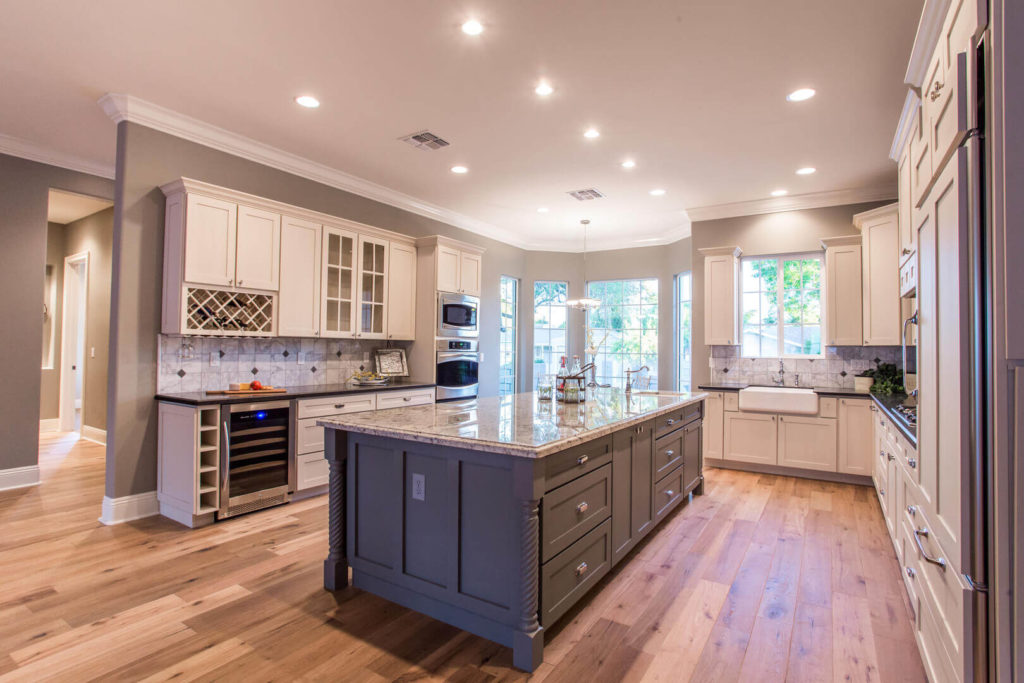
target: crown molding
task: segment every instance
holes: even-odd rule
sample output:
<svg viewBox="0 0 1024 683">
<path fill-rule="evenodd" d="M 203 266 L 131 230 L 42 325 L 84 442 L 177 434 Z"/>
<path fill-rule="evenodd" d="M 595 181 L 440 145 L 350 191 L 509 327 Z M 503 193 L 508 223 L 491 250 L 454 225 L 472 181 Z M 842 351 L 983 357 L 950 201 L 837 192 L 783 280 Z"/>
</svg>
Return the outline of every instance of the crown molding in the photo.
<svg viewBox="0 0 1024 683">
<path fill-rule="evenodd" d="M 710 247 L 697 249 L 698 253 L 705 257 L 718 256 L 730 256 L 734 258 L 739 258 L 742 254 L 742 248 L 738 246 L 721 246 L 717 247 Z"/>
<path fill-rule="evenodd" d="M 662 246 L 668 245 L 690 237 L 692 233 L 692 223 L 687 216 L 685 222 L 676 227 L 669 230 L 660 237 L 640 240 L 623 240 L 617 236 L 596 241 L 592 237 L 588 239 L 587 253 L 618 250 Z M 524 248 L 529 251 L 539 251 L 559 253 L 583 253 L 581 239 L 580 244 L 571 246 L 531 243 Z"/>
<path fill-rule="evenodd" d="M 941 29 L 952 0 L 926 0 L 921 14 L 905 76 L 905 83 L 915 88 L 920 89 L 926 77 L 927 68 L 936 47 Z"/>
<path fill-rule="evenodd" d="M 909 88 L 901 113 L 898 124 L 890 150 L 889 157 L 891 160 L 899 162 L 899 157 L 908 141 L 913 121 L 921 104 L 921 100 L 916 91 Z"/>
<path fill-rule="evenodd" d="M 8 135 L 0 134 L 0 153 L 70 170 L 113 180 L 115 174 L 113 166 L 98 163 L 87 159 L 64 153 L 42 145 Z"/>
<path fill-rule="evenodd" d="M 894 184 L 875 187 L 830 191 L 756 200 L 693 208 L 687 210 L 691 221 L 696 222 L 743 216 L 827 207 L 897 199 L 897 189 Z"/>
<path fill-rule="evenodd" d="M 893 203 L 863 212 L 856 214 L 852 217 L 852 223 L 858 230 L 862 230 L 863 226 L 868 222 L 878 219 L 883 219 L 896 218 L 898 214 L 898 203 Z"/>
<path fill-rule="evenodd" d="M 116 124 L 126 121 L 153 129 L 367 198 L 464 229 L 473 233 L 522 248 L 528 248 L 515 233 L 330 167 L 130 95 L 108 92 L 97 101 L 104 111 Z"/>
</svg>

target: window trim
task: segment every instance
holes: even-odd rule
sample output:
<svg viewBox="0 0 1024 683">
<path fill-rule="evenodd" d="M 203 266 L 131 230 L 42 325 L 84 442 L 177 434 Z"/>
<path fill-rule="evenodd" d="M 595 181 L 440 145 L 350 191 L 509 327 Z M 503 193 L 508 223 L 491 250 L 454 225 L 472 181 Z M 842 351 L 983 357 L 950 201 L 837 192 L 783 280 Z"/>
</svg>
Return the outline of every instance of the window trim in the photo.
<svg viewBox="0 0 1024 683">
<path fill-rule="evenodd" d="M 740 261 L 738 314 L 739 318 L 740 346 L 739 357 L 751 359 L 804 359 L 813 360 L 826 358 L 826 328 L 827 277 L 824 250 L 775 254 L 749 255 L 742 256 Z M 785 347 L 784 340 L 784 284 L 782 262 L 786 260 L 807 260 L 812 258 L 818 260 L 821 265 L 821 275 L 819 291 L 820 326 L 821 340 L 819 354 L 802 354 L 782 353 Z M 763 261 L 775 259 L 779 276 L 777 280 L 779 286 L 777 294 L 777 325 L 779 352 L 775 355 L 761 355 L 747 356 L 743 354 L 743 299 L 745 292 L 743 286 L 743 264 L 748 261 Z"/>
<path fill-rule="evenodd" d="M 693 345 L 693 268 L 677 273 L 673 276 L 673 322 L 674 352 L 673 356 L 674 362 L 675 387 L 677 391 L 682 391 L 681 374 L 681 360 L 682 354 L 680 328 L 681 322 L 679 314 L 680 304 L 684 302 L 681 297 L 681 279 L 684 275 L 690 279 L 690 298 L 686 300 L 690 305 L 690 318 L 691 360 L 690 374 L 687 379 L 688 391 L 692 391 L 692 385 L 693 375 L 692 371 Z"/>
</svg>

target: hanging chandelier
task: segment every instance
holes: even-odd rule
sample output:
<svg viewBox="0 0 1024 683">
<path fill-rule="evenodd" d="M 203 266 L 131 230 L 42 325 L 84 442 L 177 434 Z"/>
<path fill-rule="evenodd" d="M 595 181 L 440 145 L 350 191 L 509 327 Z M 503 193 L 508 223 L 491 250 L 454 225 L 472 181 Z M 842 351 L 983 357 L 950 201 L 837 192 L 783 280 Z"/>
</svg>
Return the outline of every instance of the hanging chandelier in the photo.
<svg viewBox="0 0 1024 683">
<path fill-rule="evenodd" d="M 585 296 L 580 298 L 567 300 L 567 305 L 572 308 L 586 311 L 598 308 L 601 304 L 601 300 L 591 297 Z M 587 287 L 586 267 L 587 249 L 587 227 L 590 223 L 590 219 L 581 219 L 581 223 L 583 227 L 583 286 Z"/>
</svg>

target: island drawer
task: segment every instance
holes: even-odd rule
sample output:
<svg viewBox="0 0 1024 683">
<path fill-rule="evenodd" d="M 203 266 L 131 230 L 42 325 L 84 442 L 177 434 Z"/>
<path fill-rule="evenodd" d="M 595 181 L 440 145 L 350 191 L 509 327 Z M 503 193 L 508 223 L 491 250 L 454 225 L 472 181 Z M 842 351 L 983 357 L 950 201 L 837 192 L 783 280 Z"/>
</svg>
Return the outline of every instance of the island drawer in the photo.
<svg viewBox="0 0 1024 683">
<path fill-rule="evenodd" d="M 547 563 L 541 566 L 541 601 L 540 622 L 543 627 L 551 626 L 561 616 L 609 571 L 611 564 L 611 520 L 606 520 Z"/>
<path fill-rule="evenodd" d="M 542 562 L 546 562 L 610 516 L 611 496 L 611 465 L 605 465 L 546 494 L 542 501 Z"/>
<path fill-rule="evenodd" d="M 300 419 L 305 418 L 316 418 L 374 410 L 377 406 L 376 394 L 359 394 L 355 395 L 341 395 L 311 399 L 299 400 L 297 404 L 296 417 Z"/>
<path fill-rule="evenodd" d="M 434 404 L 434 388 L 425 389 L 383 392 L 377 395 L 376 406 L 378 410 L 382 409 L 413 406 L 430 404 Z"/>
<path fill-rule="evenodd" d="M 659 523 L 667 514 L 679 504 L 684 494 L 684 468 L 680 466 L 666 477 L 654 485 L 654 492 L 655 524 Z"/>
<path fill-rule="evenodd" d="M 666 414 L 660 416 L 655 419 L 656 424 L 655 429 L 655 433 L 656 437 L 667 434 L 702 416 L 702 411 L 703 401 L 698 402 L 684 406 Z"/>
<path fill-rule="evenodd" d="M 657 439 L 655 443 L 654 460 L 654 480 L 658 481 L 681 463 L 684 453 L 683 430 L 677 430 L 668 435 Z"/>
<path fill-rule="evenodd" d="M 550 491 L 576 478 L 611 462 L 611 454 L 612 436 L 607 436 L 544 457 L 544 469 L 546 481 L 545 490 Z"/>
</svg>

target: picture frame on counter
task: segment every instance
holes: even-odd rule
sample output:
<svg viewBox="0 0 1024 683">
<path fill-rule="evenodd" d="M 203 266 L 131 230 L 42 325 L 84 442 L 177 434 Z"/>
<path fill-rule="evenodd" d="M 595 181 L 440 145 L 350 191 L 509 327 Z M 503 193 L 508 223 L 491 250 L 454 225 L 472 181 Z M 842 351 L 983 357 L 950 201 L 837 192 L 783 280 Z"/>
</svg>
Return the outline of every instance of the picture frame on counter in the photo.
<svg viewBox="0 0 1024 683">
<path fill-rule="evenodd" d="M 382 349 L 377 349 L 375 353 L 375 359 L 376 371 L 378 375 L 389 377 L 405 377 L 409 376 L 407 358 L 405 349 L 401 348 L 386 348 Z"/>
</svg>

